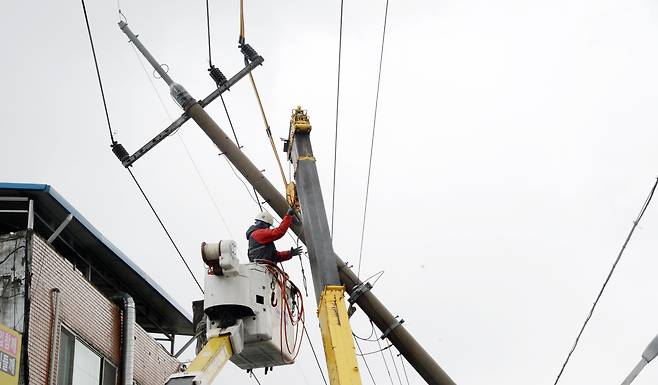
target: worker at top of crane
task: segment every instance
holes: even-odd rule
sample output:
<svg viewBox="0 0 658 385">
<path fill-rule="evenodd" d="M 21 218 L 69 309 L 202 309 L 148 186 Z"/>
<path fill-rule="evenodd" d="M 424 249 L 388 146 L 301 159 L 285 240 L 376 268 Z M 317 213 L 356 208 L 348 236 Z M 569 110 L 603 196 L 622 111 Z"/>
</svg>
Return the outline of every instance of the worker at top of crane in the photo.
<svg viewBox="0 0 658 385">
<path fill-rule="evenodd" d="M 295 213 L 294 209 L 290 208 L 277 228 L 270 228 L 273 223 L 273 218 L 271 214 L 265 211 L 258 213 L 255 219 L 255 224 L 250 227 L 246 232 L 246 236 L 249 242 L 248 249 L 248 257 L 251 262 L 258 260 L 265 260 L 273 263 L 286 261 L 297 255 L 301 255 L 302 247 L 292 248 L 287 251 L 277 251 L 273 242 L 283 237 L 292 223 Z"/>
</svg>

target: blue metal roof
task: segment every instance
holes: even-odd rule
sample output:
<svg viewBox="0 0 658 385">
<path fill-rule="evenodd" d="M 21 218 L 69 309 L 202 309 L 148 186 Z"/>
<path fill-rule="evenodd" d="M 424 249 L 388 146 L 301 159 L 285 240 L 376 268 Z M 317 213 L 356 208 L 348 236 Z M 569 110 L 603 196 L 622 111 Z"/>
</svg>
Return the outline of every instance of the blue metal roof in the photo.
<svg viewBox="0 0 658 385">
<path fill-rule="evenodd" d="M 46 184 L 16 183 L 0 183 L 0 196 L 17 195 L 27 195 L 35 200 L 35 210 L 39 215 L 39 209 L 48 211 L 46 206 L 55 203 L 59 205 L 75 219 L 81 226 L 82 231 L 86 231 L 92 240 L 96 240 L 98 244 L 91 244 L 90 246 L 99 258 L 105 258 L 104 262 L 113 266 L 126 267 L 127 271 L 134 273 L 133 277 L 121 276 L 123 283 L 130 281 L 133 291 L 142 293 L 149 298 L 140 298 L 139 294 L 125 290 L 135 298 L 136 303 L 140 302 L 149 311 L 157 311 L 154 315 L 158 320 L 160 324 L 157 329 L 164 330 L 171 333 L 191 335 L 193 334 L 191 317 L 176 301 L 145 272 L 117 247 L 111 242 L 51 186 Z M 79 231 L 69 223 L 66 229 L 68 231 Z M 103 247 L 110 251 L 109 255 L 101 251 Z M 157 330 L 150 330 L 146 331 L 160 332 Z M 149 292 L 154 292 L 154 296 Z"/>
</svg>

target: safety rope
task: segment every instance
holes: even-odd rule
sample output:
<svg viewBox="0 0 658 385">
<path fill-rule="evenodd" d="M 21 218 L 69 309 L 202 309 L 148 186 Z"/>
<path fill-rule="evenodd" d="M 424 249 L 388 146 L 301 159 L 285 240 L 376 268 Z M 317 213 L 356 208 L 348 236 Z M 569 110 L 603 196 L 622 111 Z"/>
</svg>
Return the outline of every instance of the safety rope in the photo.
<svg viewBox="0 0 658 385">
<path fill-rule="evenodd" d="M 269 123 L 267 119 L 260 95 L 254 79 L 253 75 L 250 71 L 248 74 L 258 103 L 263 121 L 265 126 L 265 130 L 277 162 L 278 166 L 284 185 L 284 190 L 288 183 L 282 165 L 279 155 L 276 150 L 276 146 L 273 139 Z M 244 45 L 245 40 L 244 25 L 244 9 L 243 5 L 244 1 L 240 0 L 240 27 L 239 42 L 240 46 Z M 244 61 L 247 61 L 246 56 Z"/>
</svg>

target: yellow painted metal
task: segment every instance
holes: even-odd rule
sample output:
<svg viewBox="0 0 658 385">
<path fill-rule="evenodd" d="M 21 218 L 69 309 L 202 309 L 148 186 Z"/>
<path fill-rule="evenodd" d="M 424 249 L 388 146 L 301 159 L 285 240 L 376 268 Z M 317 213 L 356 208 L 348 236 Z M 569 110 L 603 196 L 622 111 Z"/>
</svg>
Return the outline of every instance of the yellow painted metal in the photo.
<svg viewBox="0 0 658 385">
<path fill-rule="evenodd" d="M 351 328 L 348 317 L 343 286 L 326 286 L 321 295 L 318 312 L 329 376 L 331 385 L 360 385 L 361 382 Z"/>
<path fill-rule="evenodd" d="M 224 336 L 213 337 L 209 339 L 207 343 L 195 358 L 190 364 L 186 372 L 197 374 L 194 380 L 201 380 L 196 383 L 211 384 L 213 380 L 219 372 L 229 360 L 233 353 L 229 335 L 222 335 Z"/>
</svg>

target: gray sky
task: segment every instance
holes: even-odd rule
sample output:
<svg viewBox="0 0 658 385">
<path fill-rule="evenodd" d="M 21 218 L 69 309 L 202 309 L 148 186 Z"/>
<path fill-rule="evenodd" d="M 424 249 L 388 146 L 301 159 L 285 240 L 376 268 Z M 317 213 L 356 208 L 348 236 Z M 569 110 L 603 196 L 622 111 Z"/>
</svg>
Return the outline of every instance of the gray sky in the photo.
<svg viewBox="0 0 658 385">
<path fill-rule="evenodd" d="M 658 4 L 639 0 L 475 1 L 391 1 L 362 272 L 364 277 L 385 270 L 374 290 L 458 384 L 551 384 L 656 175 L 658 76 Z M 49 183 L 186 308 L 199 294 L 128 175 L 111 152 L 80 2 L 8 2 L 4 5 L 0 25 L 4 55 L 0 63 L 4 91 L 0 97 L 4 136 L 0 143 L 0 180 Z M 246 36 L 267 61 L 254 72 L 275 137 L 286 137 L 290 110 L 299 104 L 308 110 L 314 128 L 312 136 L 326 201 L 330 208 L 335 103 L 339 2 L 246 1 Z M 244 233 L 257 208 L 211 143 L 192 122 L 136 163 L 134 170 L 199 278 L 203 277 L 199 243 L 234 237 L 245 252 Z M 658 331 L 655 281 L 658 220 L 658 206 L 651 206 L 637 231 L 571 361 L 560 384 L 617 384 L 633 368 L 645 346 Z M 346 260 L 357 263 L 382 23 L 385 0 L 345 2 L 335 233 L 335 250 Z M 88 0 L 87 4 L 113 126 L 120 140 L 131 153 L 170 123 L 136 56 L 117 26 L 117 3 Z M 214 88 L 208 75 L 204 1 L 121 1 L 130 26 L 161 62 L 169 64 L 171 76 L 200 99 Z M 282 187 L 251 88 L 244 80 L 225 97 L 244 149 L 277 187 Z M 238 0 L 211 3 L 213 61 L 229 76 L 241 68 L 241 57 L 237 48 Z M 316 364 L 306 343 L 297 364 L 260 377 L 261 383 L 319 384 Z M 182 145 L 184 141 L 228 224 L 223 225 Z M 307 323 L 317 351 L 321 346 L 311 295 L 307 300 Z M 379 384 L 390 383 L 380 355 L 367 359 Z M 155 84 L 172 118 L 180 114 L 160 80 Z M 656 384 L 658 365 L 648 365 L 635 384 Z M 219 375 L 224 379 L 252 383 L 244 373 L 231 366 Z M 353 318 L 356 334 L 368 335 L 369 327 L 361 311 Z M 207 109 L 223 128 L 229 127 L 217 101 Z M 284 264 L 300 283 L 298 260 Z M 423 383 L 408 365 L 411 383 Z M 371 382 L 361 361 L 363 384 Z M 279 241 L 279 248 L 291 247 L 290 238 Z"/>
</svg>

